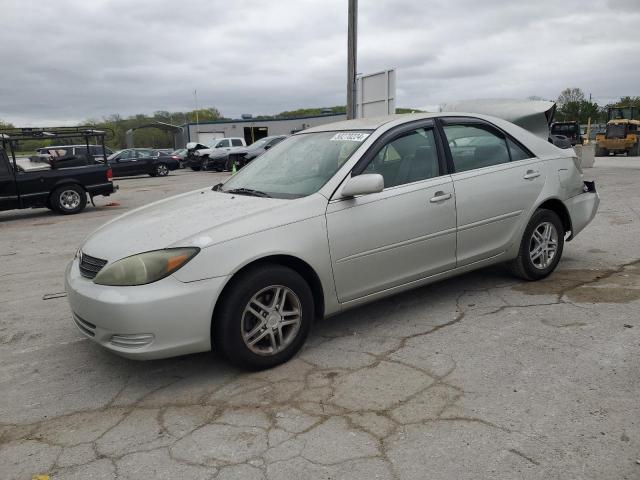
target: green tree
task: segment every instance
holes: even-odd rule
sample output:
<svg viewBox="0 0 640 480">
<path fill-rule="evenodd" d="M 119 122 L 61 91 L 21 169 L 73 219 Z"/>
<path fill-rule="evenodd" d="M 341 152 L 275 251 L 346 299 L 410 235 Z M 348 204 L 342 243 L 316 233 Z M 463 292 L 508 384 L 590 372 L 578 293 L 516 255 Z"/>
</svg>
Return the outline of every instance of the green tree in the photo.
<svg viewBox="0 0 640 480">
<path fill-rule="evenodd" d="M 585 100 L 585 96 L 583 92 L 580 88 L 571 87 L 567 88 L 561 92 L 556 102 L 559 108 L 563 108 L 570 103 L 579 103 Z"/>
<path fill-rule="evenodd" d="M 556 112 L 556 120 L 561 121 L 576 121 L 582 124 L 587 124 L 590 117 L 592 123 L 597 123 L 603 120 L 603 117 L 606 117 L 606 112 L 594 102 L 587 100 L 582 90 L 574 87 L 575 88 L 568 88 L 562 91 L 557 100 L 558 108 Z"/>
<path fill-rule="evenodd" d="M 204 108 L 187 112 L 186 116 L 189 122 L 204 121 L 210 121 L 217 120 L 222 118 L 222 116 L 218 110 L 214 106 L 209 108 Z"/>
</svg>

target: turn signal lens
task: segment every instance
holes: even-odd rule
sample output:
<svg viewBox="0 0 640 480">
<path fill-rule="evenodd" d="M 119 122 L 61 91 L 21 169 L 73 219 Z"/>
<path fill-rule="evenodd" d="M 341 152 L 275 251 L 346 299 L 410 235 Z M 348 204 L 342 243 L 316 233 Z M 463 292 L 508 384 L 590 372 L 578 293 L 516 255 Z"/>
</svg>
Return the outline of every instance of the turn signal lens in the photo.
<svg viewBox="0 0 640 480">
<path fill-rule="evenodd" d="M 175 272 L 191 260 L 201 250 L 196 247 L 186 247 L 184 248 L 174 248 L 152 251 L 127 257 L 105 266 L 93 280 L 95 284 L 114 286 L 129 286 L 142 285 L 155 282 Z"/>
</svg>

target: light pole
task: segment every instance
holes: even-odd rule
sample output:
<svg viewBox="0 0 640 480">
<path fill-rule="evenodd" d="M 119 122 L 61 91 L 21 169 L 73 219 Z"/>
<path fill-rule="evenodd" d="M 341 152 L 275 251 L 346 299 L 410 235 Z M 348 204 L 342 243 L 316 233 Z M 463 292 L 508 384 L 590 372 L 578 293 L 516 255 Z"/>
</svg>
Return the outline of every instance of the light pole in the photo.
<svg viewBox="0 0 640 480">
<path fill-rule="evenodd" d="M 349 0 L 348 7 L 348 55 L 347 78 L 347 105 L 346 109 L 347 119 L 351 119 L 355 118 L 356 111 L 355 87 L 356 77 L 357 51 L 357 20 L 358 0 Z"/>
<path fill-rule="evenodd" d="M 194 89 L 195 106 L 196 120 L 197 128 L 197 132 L 199 132 L 199 119 L 198 106 L 197 89 Z"/>
</svg>

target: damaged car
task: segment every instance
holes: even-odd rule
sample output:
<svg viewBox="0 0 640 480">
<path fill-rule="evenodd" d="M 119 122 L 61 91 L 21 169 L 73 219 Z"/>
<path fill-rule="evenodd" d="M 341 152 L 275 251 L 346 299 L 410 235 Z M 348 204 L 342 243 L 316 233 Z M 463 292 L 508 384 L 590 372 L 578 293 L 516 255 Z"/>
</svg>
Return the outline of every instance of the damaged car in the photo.
<svg viewBox="0 0 640 480">
<path fill-rule="evenodd" d="M 531 281 L 543 279 L 556 269 L 566 245 L 594 219 L 600 200 L 593 182 L 584 180 L 574 151 L 561 149 L 513 123 L 483 114 L 456 113 L 412 114 L 352 120 L 307 129 L 278 143 L 222 184 L 173 197 L 133 210 L 99 228 L 84 241 L 66 270 L 66 288 L 75 324 L 82 334 L 114 353 L 136 359 L 154 359 L 215 349 L 233 363 L 249 369 L 269 368 L 288 360 L 302 347 L 314 321 L 413 288 L 494 264 L 505 263 L 518 277 Z"/>
</svg>

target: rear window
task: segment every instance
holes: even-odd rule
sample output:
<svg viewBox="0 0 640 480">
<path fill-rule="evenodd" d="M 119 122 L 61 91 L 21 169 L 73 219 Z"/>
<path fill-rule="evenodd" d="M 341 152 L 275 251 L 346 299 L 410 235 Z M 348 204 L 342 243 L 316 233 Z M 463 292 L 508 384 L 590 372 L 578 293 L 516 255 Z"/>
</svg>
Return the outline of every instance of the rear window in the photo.
<svg viewBox="0 0 640 480">
<path fill-rule="evenodd" d="M 578 125 L 574 124 L 554 124 L 551 129 L 551 133 L 555 135 L 563 135 L 568 137 L 577 136 L 579 133 L 579 129 Z"/>
</svg>

